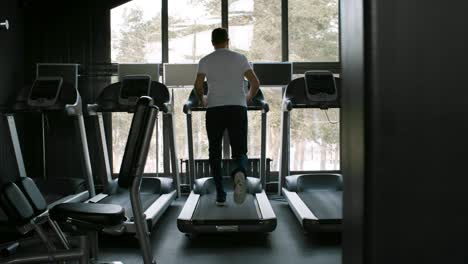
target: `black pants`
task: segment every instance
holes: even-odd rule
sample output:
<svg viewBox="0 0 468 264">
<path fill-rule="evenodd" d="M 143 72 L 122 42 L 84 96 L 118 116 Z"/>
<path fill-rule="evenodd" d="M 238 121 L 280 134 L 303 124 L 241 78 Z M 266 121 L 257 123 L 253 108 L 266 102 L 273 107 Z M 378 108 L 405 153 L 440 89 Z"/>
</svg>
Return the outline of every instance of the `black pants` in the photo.
<svg viewBox="0 0 468 264">
<path fill-rule="evenodd" d="M 246 173 L 246 168 L 248 163 L 247 152 L 247 144 L 248 124 L 247 109 L 242 106 L 222 106 L 218 107 L 208 108 L 206 114 L 206 126 L 209 144 L 209 159 L 212 175 L 214 179 L 218 195 L 225 195 L 225 194 L 222 184 L 221 165 L 222 155 L 222 142 L 224 131 L 228 131 L 232 155 L 232 159 L 236 162 L 236 169 L 230 174 L 232 176 L 239 171 Z"/>
</svg>

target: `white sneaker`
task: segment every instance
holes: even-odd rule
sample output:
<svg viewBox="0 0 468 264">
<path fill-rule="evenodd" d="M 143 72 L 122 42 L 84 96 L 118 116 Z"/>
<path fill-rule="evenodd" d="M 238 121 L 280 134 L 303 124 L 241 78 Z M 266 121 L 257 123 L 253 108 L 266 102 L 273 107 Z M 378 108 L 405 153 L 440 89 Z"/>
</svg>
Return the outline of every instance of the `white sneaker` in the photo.
<svg viewBox="0 0 468 264">
<path fill-rule="evenodd" d="M 217 206 L 225 206 L 226 204 L 226 195 L 222 196 L 217 196 L 216 203 Z"/>
<path fill-rule="evenodd" d="M 241 204 L 245 201 L 247 192 L 247 186 L 246 177 L 244 173 L 240 171 L 234 175 L 234 199 L 235 203 L 240 204 Z"/>
</svg>

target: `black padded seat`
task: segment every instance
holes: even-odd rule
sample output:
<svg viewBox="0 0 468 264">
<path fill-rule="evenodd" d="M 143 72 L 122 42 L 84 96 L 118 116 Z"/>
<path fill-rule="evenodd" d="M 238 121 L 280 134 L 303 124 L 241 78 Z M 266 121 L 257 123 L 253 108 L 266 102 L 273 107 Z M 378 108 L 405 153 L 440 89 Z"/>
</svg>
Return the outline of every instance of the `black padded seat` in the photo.
<svg viewBox="0 0 468 264">
<path fill-rule="evenodd" d="M 30 220 L 35 217 L 34 210 L 30 204 L 27 198 L 18 186 L 14 183 L 9 183 L 4 186 L 0 193 L 0 204 L 2 208 L 3 212 L 8 218 L 9 222 L 14 223 L 18 225 L 22 225 L 26 223 Z"/>
<path fill-rule="evenodd" d="M 27 198 L 30 203 L 36 214 L 38 214 L 47 210 L 47 203 L 39 189 L 35 183 L 31 178 L 25 177 L 16 182 L 16 184 L 19 186 L 23 193 Z"/>
<path fill-rule="evenodd" d="M 75 203 L 64 203 L 55 206 L 49 210 L 49 214 L 52 220 L 60 222 L 65 222 L 70 219 L 91 224 L 105 226 L 113 226 L 121 224 L 124 222 L 125 218 L 124 210 L 121 206 L 108 204 Z"/>
</svg>

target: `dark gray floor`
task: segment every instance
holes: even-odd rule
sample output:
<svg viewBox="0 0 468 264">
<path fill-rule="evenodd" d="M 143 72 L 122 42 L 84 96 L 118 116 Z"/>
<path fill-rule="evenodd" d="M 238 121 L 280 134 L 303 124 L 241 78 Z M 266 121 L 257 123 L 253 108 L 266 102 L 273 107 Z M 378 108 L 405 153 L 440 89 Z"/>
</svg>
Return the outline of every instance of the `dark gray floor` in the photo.
<svg viewBox="0 0 468 264">
<path fill-rule="evenodd" d="M 278 225 L 276 230 L 267 236 L 261 235 L 231 235 L 225 234 L 221 235 L 197 237 L 190 239 L 178 231 L 176 224 L 176 220 L 185 200 L 181 199 L 173 203 L 173 204 L 164 215 L 155 229 L 151 238 L 154 255 L 158 264 L 174 264 L 178 263 L 189 264 L 196 264 L 200 263 L 207 264 L 229 264 L 234 263 L 251 264 L 281 264 L 305 263 L 324 264 L 341 264 L 341 246 L 328 237 L 318 240 L 316 236 L 305 236 L 296 219 L 286 203 L 282 201 L 272 201 L 273 208 L 278 218 Z M 101 260 L 119 260 L 125 263 L 142 263 L 139 254 L 139 248 L 136 240 L 129 238 L 107 238 L 101 243 Z"/>
</svg>

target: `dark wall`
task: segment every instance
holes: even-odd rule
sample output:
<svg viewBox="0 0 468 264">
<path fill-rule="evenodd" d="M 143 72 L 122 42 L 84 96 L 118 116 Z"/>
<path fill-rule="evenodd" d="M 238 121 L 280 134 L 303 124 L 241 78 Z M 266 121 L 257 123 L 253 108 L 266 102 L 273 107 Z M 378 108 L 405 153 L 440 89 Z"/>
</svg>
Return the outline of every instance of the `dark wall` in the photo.
<svg viewBox="0 0 468 264">
<path fill-rule="evenodd" d="M 14 0 L 6 0 L 0 2 L 0 20 L 8 19 L 10 22 L 10 31 L 0 31 L 0 90 L 1 88 L 0 97 L 0 104 L 4 104 L 7 99 L 17 87 L 21 87 L 23 83 L 23 42 L 24 38 L 23 29 L 24 31 L 23 11 L 19 6 L 18 1 Z"/>
<path fill-rule="evenodd" d="M 365 132 L 365 187 L 365 248 L 366 263 L 468 263 L 468 200 L 467 196 L 468 182 L 466 165 L 468 156 L 468 91 L 466 83 L 468 35 L 466 16 L 468 5 L 467 1 L 454 1 L 396 0 L 392 1 L 370 0 L 365 8 L 366 44 L 365 48 L 366 66 L 363 71 L 366 75 L 365 92 L 364 97 L 351 99 L 352 105 L 359 105 L 362 98 L 366 101 Z M 353 66 L 345 63 L 344 68 Z"/>
<path fill-rule="evenodd" d="M 28 0 L 22 1 L 7 0 L 0 3 L 0 20 L 4 16 L 10 19 L 13 29 L 9 32 L 0 32 L 0 101 L 3 105 L 25 85 L 30 85 L 35 77 L 35 63 L 76 63 L 84 65 L 110 62 L 110 9 L 100 1 L 85 1 Z M 53 144 L 48 144 L 48 152 L 47 159 L 51 165 L 48 170 L 49 177 L 83 177 L 82 153 L 77 143 L 78 131 L 54 134 L 52 128 L 64 126 L 69 126 L 53 116 L 48 116 L 48 124 L 52 127 L 46 131 L 55 138 Z M 22 145 L 23 154 L 28 175 L 32 177 L 42 177 L 41 134 L 40 117 L 36 115 L 22 115 L 17 115 L 18 131 Z M 0 120 L 0 142 L 9 144 L 1 144 L 0 151 L 0 173 L 11 175 L 17 171 L 16 165 L 5 122 Z M 84 103 L 89 103 L 90 95 L 94 94 L 92 85 L 87 85 L 79 88 L 83 95 Z M 91 153 L 93 160 L 98 160 L 97 150 L 91 148 Z M 88 130 L 93 131 L 94 122 L 87 120 Z M 102 171 L 102 163 L 95 163 L 97 171 Z M 94 133 L 89 133 L 90 141 Z"/>
<path fill-rule="evenodd" d="M 365 48 L 365 38 L 364 17 L 365 7 L 362 0 L 343 0 L 340 4 L 341 60 L 342 65 L 341 76 L 342 97 L 341 124 L 341 156 L 344 185 L 344 211 L 343 258 L 346 264 L 364 263 L 364 256 L 364 206 L 365 146 L 365 100 Z"/>
<path fill-rule="evenodd" d="M 18 1 L 14 0 L 2 0 L 0 3 L 0 20 L 9 19 L 11 27 L 9 31 L 0 31 L 0 105 L 5 104 L 8 98 L 18 89 L 22 87 L 23 81 L 23 59 L 23 42 L 24 36 L 23 32 L 24 24 L 24 20 L 23 12 L 19 6 Z M 0 170 L 1 180 L 11 176 L 16 178 L 17 172 L 16 161 L 13 154 L 12 146 L 9 140 L 9 133 L 7 127 L 6 119 L 0 115 Z"/>
<path fill-rule="evenodd" d="M 42 1 L 25 1 L 23 4 L 26 15 L 25 24 L 26 40 L 25 44 L 26 58 L 26 70 L 28 78 L 33 78 L 35 64 L 39 62 L 60 63 L 76 63 L 84 65 L 102 63 L 110 63 L 110 10 L 108 6 L 102 3 L 107 1 L 66 1 L 44 0 Z"/>
</svg>

